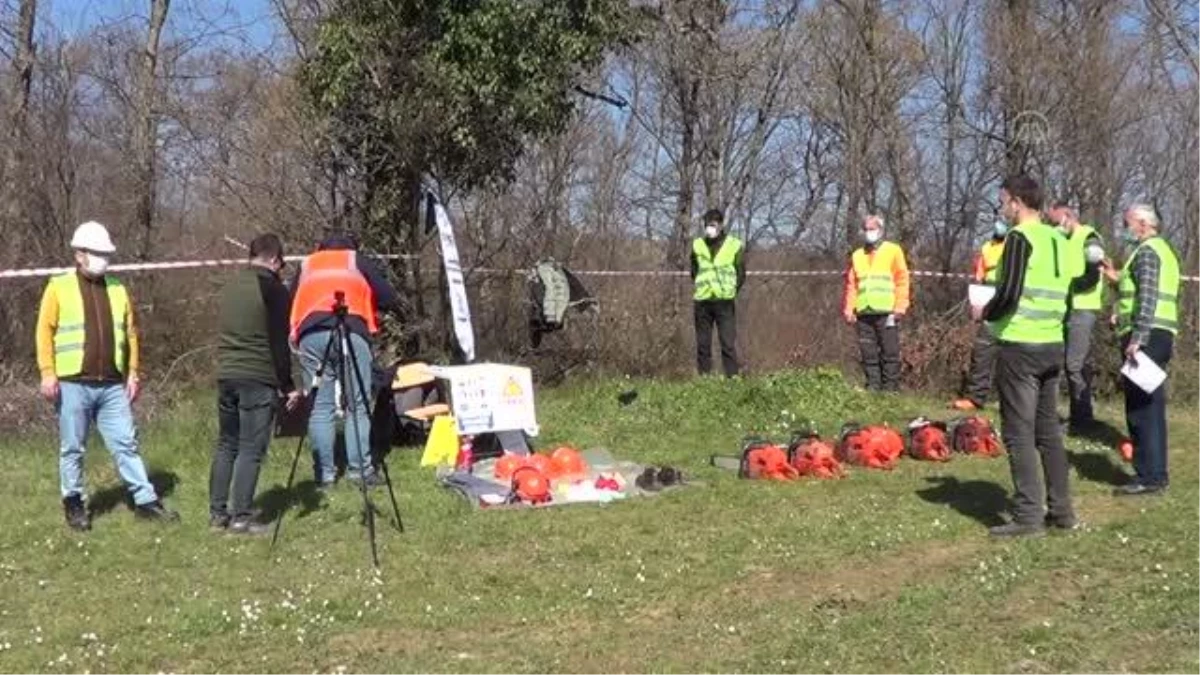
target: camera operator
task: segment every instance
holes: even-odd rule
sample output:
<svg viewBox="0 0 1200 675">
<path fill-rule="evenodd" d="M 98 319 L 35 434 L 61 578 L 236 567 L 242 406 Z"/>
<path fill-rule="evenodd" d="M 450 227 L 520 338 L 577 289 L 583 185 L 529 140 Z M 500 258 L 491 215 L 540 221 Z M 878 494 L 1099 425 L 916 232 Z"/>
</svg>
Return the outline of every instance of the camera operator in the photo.
<svg viewBox="0 0 1200 675">
<path fill-rule="evenodd" d="M 297 346 L 307 386 L 311 387 L 336 327 L 335 295 L 342 292 L 347 310 L 345 322 L 349 338 L 350 366 L 356 370 L 361 380 L 356 380 L 353 372 L 347 370 L 348 390 L 342 393 L 353 400 L 348 410 L 358 420 L 346 419 L 343 431 L 347 456 L 347 477 L 353 481 L 364 481 L 368 488 L 380 484 L 370 461 L 370 418 L 369 401 L 364 399 L 357 383 L 361 381 L 369 387 L 372 376 L 372 336 L 378 332 L 378 314 L 398 310 L 398 295 L 374 261 L 357 255 L 358 243 L 351 234 L 333 233 L 322 241 L 315 252 L 306 258 L 293 284 L 290 329 L 291 342 Z M 334 442 L 336 397 L 334 382 L 337 370 L 332 363 L 323 371 L 324 379 L 313 402 L 308 425 L 308 434 L 312 442 L 316 482 L 324 489 L 335 483 Z M 341 345 L 334 344 L 328 355 L 335 364 L 341 357 Z"/>
</svg>

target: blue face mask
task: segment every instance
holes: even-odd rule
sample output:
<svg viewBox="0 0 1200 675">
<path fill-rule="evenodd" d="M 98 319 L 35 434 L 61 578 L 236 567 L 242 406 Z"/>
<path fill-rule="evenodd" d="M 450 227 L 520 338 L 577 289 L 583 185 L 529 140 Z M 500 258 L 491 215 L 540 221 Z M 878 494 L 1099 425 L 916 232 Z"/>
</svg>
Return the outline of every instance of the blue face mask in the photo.
<svg viewBox="0 0 1200 675">
<path fill-rule="evenodd" d="M 994 224 L 993 229 L 993 237 L 997 239 L 1001 239 L 1005 237 L 1009 229 L 1008 225 L 1002 221 L 997 220 Z"/>
<path fill-rule="evenodd" d="M 1137 235 L 1129 228 L 1126 228 L 1120 231 L 1120 237 L 1123 242 L 1127 244 L 1134 245 L 1138 244 L 1140 241 Z"/>
</svg>

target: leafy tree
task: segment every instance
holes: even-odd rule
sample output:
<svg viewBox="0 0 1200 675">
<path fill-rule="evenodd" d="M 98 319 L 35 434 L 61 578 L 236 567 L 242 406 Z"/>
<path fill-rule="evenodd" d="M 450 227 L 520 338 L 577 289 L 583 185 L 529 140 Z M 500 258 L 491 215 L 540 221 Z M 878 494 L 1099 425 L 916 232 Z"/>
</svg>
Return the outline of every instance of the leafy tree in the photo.
<svg viewBox="0 0 1200 675">
<path fill-rule="evenodd" d="M 572 114 L 576 85 L 627 32 L 626 3 L 621 0 L 341 0 L 320 24 L 316 54 L 303 65 L 301 79 L 315 112 L 326 125 L 330 145 L 340 167 L 360 179 L 367 222 L 395 224 L 395 217 L 409 208 L 412 191 L 423 174 L 431 174 L 453 186 L 466 189 L 511 180 L 513 166 L 528 141 L 561 132 Z"/>
<path fill-rule="evenodd" d="M 418 206 L 422 179 L 429 174 L 460 190 L 506 183 L 513 179 L 513 166 L 529 142 L 562 132 L 570 119 L 580 81 L 629 33 L 625 0 L 339 0 L 320 23 L 315 53 L 301 66 L 300 81 L 319 123 L 324 125 L 332 160 L 334 195 L 341 175 L 351 178 L 342 191 L 358 206 L 364 243 L 419 252 L 424 238 Z M 413 301 L 407 324 L 428 329 L 419 262 L 396 265 Z M 409 335 L 407 350 L 416 351 L 421 347 L 418 335 Z"/>
</svg>

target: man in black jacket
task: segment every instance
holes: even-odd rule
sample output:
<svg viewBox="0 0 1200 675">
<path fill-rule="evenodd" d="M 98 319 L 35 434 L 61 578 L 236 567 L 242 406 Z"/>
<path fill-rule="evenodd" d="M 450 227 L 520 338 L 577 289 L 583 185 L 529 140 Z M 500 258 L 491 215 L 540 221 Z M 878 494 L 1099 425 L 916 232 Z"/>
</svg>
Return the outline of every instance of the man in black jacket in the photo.
<svg viewBox="0 0 1200 675">
<path fill-rule="evenodd" d="M 251 507 L 261 466 L 270 442 L 273 418 L 281 394 L 290 410 L 298 404 L 300 394 L 293 384 L 288 339 L 289 295 L 279 276 L 284 264 L 283 246 L 275 234 L 264 234 L 250 242 L 250 266 L 240 271 L 225 286 L 220 305 L 220 330 L 218 346 L 218 390 L 219 436 L 210 471 L 210 525 L 213 530 L 242 534 L 263 534 L 267 525 L 255 521 Z"/>
</svg>

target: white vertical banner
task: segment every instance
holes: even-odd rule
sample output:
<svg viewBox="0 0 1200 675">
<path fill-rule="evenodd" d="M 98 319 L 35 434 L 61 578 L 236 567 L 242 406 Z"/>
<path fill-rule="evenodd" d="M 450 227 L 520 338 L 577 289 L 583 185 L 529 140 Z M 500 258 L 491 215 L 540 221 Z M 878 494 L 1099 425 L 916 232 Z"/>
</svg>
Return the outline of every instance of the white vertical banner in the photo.
<svg viewBox="0 0 1200 675">
<path fill-rule="evenodd" d="M 448 293 L 452 314 L 454 334 L 468 364 L 475 360 L 475 349 L 473 331 L 465 285 L 463 278 L 459 256 L 451 222 L 443 205 L 431 195 L 440 243 L 441 254 L 448 284 Z"/>
</svg>

